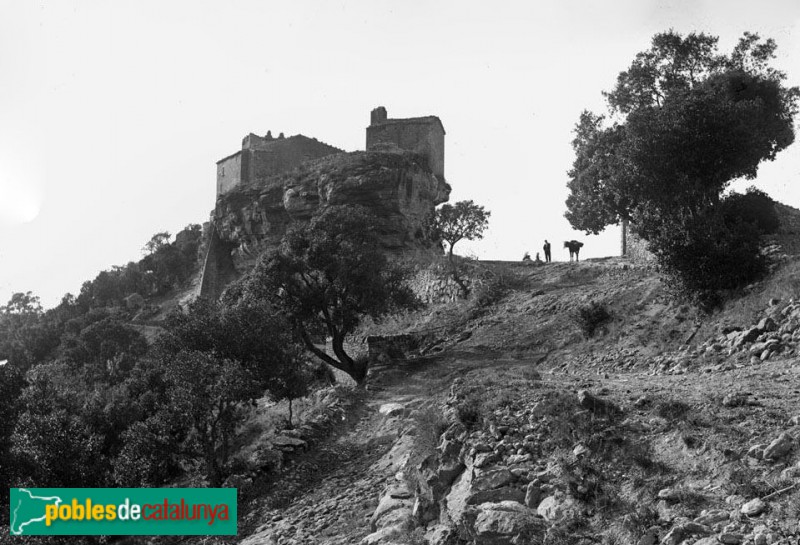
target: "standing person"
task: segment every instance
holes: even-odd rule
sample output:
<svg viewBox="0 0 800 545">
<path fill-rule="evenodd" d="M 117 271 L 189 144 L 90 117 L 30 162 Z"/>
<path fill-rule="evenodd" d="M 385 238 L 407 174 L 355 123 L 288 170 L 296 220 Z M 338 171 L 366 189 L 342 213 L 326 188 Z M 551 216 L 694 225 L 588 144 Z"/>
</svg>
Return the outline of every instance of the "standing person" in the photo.
<svg viewBox="0 0 800 545">
<path fill-rule="evenodd" d="M 551 246 L 550 244 L 546 239 L 543 247 L 545 258 L 545 262 L 551 262 Z"/>
</svg>

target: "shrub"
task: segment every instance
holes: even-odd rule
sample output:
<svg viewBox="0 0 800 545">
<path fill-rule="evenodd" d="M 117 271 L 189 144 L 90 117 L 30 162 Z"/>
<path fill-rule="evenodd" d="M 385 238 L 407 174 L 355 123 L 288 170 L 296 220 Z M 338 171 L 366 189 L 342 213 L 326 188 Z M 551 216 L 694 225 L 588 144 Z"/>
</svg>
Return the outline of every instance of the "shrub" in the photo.
<svg viewBox="0 0 800 545">
<path fill-rule="evenodd" d="M 427 407 L 416 412 L 414 417 L 416 434 L 414 439 L 415 453 L 422 458 L 433 453 L 438 445 L 440 437 L 447 427 L 448 423 L 441 411 L 437 408 L 433 407 Z"/>
<path fill-rule="evenodd" d="M 780 222 L 772 199 L 765 193 L 751 186 L 743 194 L 733 193 L 726 197 L 722 203 L 726 223 L 734 223 L 739 220 L 756 225 L 760 234 L 773 234 L 777 232 Z"/>
<path fill-rule="evenodd" d="M 114 481 L 121 486 L 159 486 L 180 473 L 180 468 L 177 444 L 181 443 L 185 432 L 178 423 L 179 419 L 164 412 L 159 412 L 144 421 L 134 423 L 123 435 L 125 442 L 123 449 L 114 461 Z"/>
<path fill-rule="evenodd" d="M 572 317 L 573 321 L 579 328 L 587 338 L 593 336 L 597 328 L 609 321 L 611 316 L 605 304 L 595 301 L 577 308 Z"/>
<path fill-rule="evenodd" d="M 480 400 L 477 396 L 469 396 L 458 403 L 455 408 L 456 419 L 469 429 L 473 429 L 480 425 L 482 418 L 482 404 Z"/>
<path fill-rule="evenodd" d="M 484 308 L 492 305 L 504 297 L 508 293 L 508 288 L 501 282 L 499 278 L 496 277 L 478 286 L 474 293 L 476 303 L 478 307 Z"/>
<path fill-rule="evenodd" d="M 760 236 L 758 227 L 739 218 L 730 218 L 726 221 L 724 212 L 709 210 L 692 218 L 685 218 L 678 221 L 667 221 L 651 236 L 649 248 L 657 256 L 668 285 L 674 293 L 707 311 L 719 305 L 722 291 L 737 288 L 756 280 L 766 269 L 766 261 L 759 251 Z"/>
</svg>

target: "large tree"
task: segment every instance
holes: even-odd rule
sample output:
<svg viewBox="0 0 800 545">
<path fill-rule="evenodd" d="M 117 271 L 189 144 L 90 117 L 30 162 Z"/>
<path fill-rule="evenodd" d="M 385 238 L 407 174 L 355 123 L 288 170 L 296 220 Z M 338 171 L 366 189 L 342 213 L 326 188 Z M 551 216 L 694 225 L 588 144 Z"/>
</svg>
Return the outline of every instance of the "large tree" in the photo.
<svg viewBox="0 0 800 545">
<path fill-rule="evenodd" d="M 355 206 L 332 206 L 326 208 L 307 225 L 290 230 L 277 250 L 263 256 L 252 272 L 243 291 L 243 298 L 270 301 L 285 312 L 294 325 L 294 330 L 310 352 L 329 365 L 348 374 L 360 385 L 366 377 L 368 362 L 349 356 L 344 347 L 345 338 L 353 332 L 364 316 L 378 317 L 394 310 L 416 305 L 416 298 L 405 283 L 405 271 L 387 258 L 380 246 L 376 233 L 375 219 L 366 208 Z M 316 334 L 325 334 L 331 338 L 333 356 L 314 343 Z"/>
<path fill-rule="evenodd" d="M 635 231 L 649 241 L 664 266 L 676 262 L 666 253 L 679 252 L 708 237 L 700 246 L 728 247 L 728 243 L 753 231 L 748 227 L 723 219 L 722 194 L 734 178 L 755 178 L 760 162 L 773 159 L 794 140 L 793 124 L 800 89 L 784 85 L 785 75 L 769 66 L 777 45 L 747 32 L 728 56 L 717 51 L 717 38 L 700 33 L 683 36 L 672 31 L 655 35 L 650 49 L 637 55 L 628 70 L 620 73 L 615 87 L 606 94 L 610 119 L 584 111 L 576 127 L 573 145 L 576 156 L 568 181 L 567 218 L 574 227 L 593 234 L 624 219 L 632 222 Z M 674 233 L 691 225 L 705 231 L 696 239 L 677 237 Z M 751 254 L 758 245 L 748 244 Z"/>
</svg>

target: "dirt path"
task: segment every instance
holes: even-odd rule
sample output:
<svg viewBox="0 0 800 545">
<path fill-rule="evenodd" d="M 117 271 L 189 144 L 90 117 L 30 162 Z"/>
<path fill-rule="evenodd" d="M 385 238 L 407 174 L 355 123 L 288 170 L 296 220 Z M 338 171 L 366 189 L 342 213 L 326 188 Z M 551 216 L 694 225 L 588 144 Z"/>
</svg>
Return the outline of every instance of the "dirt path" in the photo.
<svg viewBox="0 0 800 545">
<path fill-rule="evenodd" d="M 249 545 L 319 544 L 340 545 L 356 543 L 370 532 L 369 520 L 387 483 L 402 469 L 409 444 L 396 444 L 397 437 L 409 426 L 407 419 L 380 414 L 380 408 L 388 404 L 400 404 L 410 410 L 433 398 L 448 387 L 447 375 L 456 371 L 456 360 L 449 358 L 375 368 L 366 400 L 357 408 L 349 430 L 327 441 L 296 464 L 314 468 L 303 473 L 306 480 L 298 486 L 299 497 L 284 506 L 260 509 L 250 514 L 250 519 L 242 522 L 247 525 L 256 520 L 261 521 L 254 533 L 241 543 Z M 298 471 L 296 467 L 287 473 L 288 480 Z"/>
</svg>

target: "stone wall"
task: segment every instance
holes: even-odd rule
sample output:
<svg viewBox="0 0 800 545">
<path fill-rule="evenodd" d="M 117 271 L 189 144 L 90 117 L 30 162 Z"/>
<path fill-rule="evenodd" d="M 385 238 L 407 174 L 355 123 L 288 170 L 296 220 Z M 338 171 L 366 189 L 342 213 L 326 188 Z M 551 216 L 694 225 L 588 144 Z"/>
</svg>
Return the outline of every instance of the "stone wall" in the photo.
<svg viewBox="0 0 800 545">
<path fill-rule="evenodd" d="M 461 296 L 461 289 L 451 276 L 442 257 L 443 264 L 434 264 L 427 267 L 418 269 L 409 282 L 410 287 L 419 298 L 426 304 L 448 303 L 457 301 Z M 475 271 L 465 273 L 462 277 L 471 291 L 473 291 L 483 285 L 484 281 Z"/>
<path fill-rule="evenodd" d="M 247 179 L 250 184 L 259 184 L 268 178 L 277 174 L 284 173 L 296 168 L 305 161 L 343 152 L 341 150 L 323 143 L 317 140 L 299 134 L 290 138 L 275 140 L 269 145 L 259 149 L 252 150 Z"/>
</svg>

